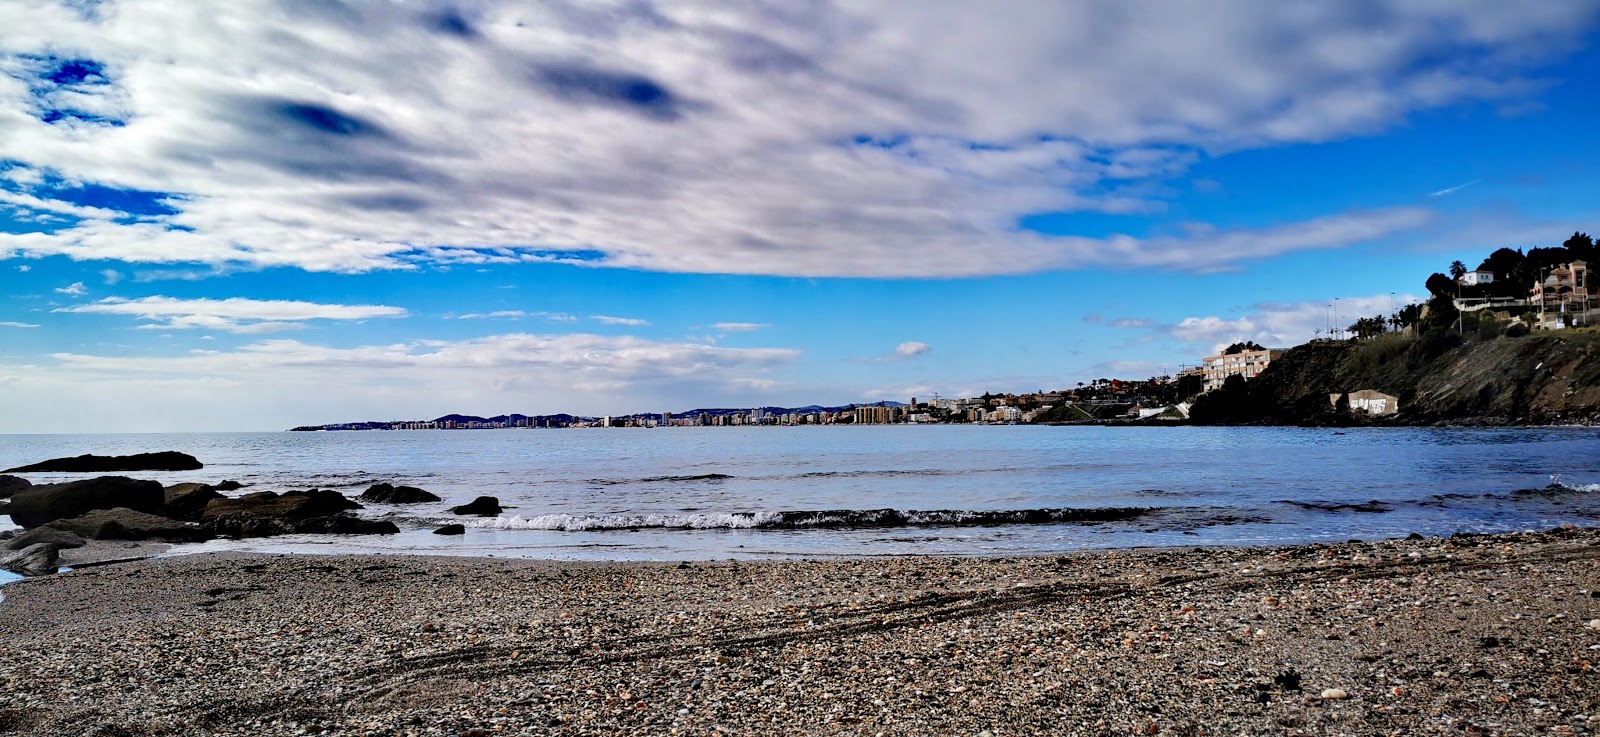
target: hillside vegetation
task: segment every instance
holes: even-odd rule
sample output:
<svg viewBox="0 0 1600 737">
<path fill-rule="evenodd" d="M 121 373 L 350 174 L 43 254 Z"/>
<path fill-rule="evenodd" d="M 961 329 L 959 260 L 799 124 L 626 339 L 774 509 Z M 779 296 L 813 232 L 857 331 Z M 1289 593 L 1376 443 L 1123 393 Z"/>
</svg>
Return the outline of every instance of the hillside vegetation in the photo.
<svg viewBox="0 0 1600 737">
<path fill-rule="evenodd" d="M 1600 328 L 1463 338 L 1447 330 L 1433 329 L 1419 336 L 1388 333 L 1366 340 L 1312 342 L 1289 350 L 1252 381 L 1236 378 L 1198 399 L 1190 413 L 1195 424 L 1291 424 L 1338 425 L 1362 423 L 1407 425 L 1430 424 L 1551 424 L 1600 422 Z M 1329 395 L 1371 389 L 1400 398 L 1399 414 L 1375 419 L 1332 406 Z"/>
</svg>

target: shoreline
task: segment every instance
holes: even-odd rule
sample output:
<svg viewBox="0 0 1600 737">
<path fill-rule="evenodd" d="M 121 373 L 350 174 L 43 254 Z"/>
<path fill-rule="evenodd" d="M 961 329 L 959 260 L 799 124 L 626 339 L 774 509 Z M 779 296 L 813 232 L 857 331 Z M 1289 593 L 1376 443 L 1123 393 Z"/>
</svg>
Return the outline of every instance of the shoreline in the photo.
<svg viewBox="0 0 1600 737">
<path fill-rule="evenodd" d="M 0 614 L 0 734 L 466 734 L 752 734 L 1177 734 L 1303 731 L 1309 733 L 1589 734 L 1600 728 L 1594 667 L 1600 660 L 1600 529 L 1288 546 L 1120 549 L 1008 558 L 926 557 L 686 563 L 580 562 L 495 558 L 208 553 L 109 564 L 8 584 Z"/>
</svg>

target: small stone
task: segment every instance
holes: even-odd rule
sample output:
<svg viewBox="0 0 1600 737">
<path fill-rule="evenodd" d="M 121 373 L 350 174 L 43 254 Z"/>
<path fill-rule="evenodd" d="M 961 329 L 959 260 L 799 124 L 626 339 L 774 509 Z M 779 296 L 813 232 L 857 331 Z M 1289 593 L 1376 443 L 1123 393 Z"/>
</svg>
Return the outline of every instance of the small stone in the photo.
<svg viewBox="0 0 1600 737">
<path fill-rule="evenodd" d="M 432 534 L 439 535 L 461 535 L 465 534 L 465 526 L 458 523 L 454 523 L 445 525 L 434 530 Z"/>
<path fill-rule="evenodd" d="M 1600 619 L 1591 619 L 1586 623 L 1586 627 L 1593 629 L 1600 629 Z"/>
<path fill-rule="evenodd" d="M 1348 698 L 1348 694 L 1345 690 L 1336 688 L 1332 688 L 1321 691 L 1320 698 L 1324 700 L 1340 700 Z"/>
</svg>

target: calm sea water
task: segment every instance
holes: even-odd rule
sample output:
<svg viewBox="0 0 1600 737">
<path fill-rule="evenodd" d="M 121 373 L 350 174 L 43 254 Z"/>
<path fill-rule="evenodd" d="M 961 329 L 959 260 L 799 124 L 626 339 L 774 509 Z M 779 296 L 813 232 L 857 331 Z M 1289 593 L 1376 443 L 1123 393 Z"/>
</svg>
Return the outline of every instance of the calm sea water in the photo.
<svg viewBox="0 0 1600 737">
<path fill-rule="evenodd" d="M 1548 528 L 1566 523 L 1600 525 L 1600 430 L 1591 428 L 1475 429 L 936 427 L 845 427 L 0 436 L 0 469 L 58 456 L 180 450 L 207 463 L 203 471 L 130 474 L 169 483 L 234 479 L 250 485 L 243 491 L 334 488 L 354 497 L 377 480 L 417 485 L 444 497 L 444 503 L 400 506 L 370 505 L 360 514 L 395 520 L 401 535 L 359 537 L 292 537 L 179 546 L 178 552 L 208 550 L 454 554 L 576 559 L 660 560 L 927 553 L 969 555 L 1023 554 L 1106 547 L 1277 543 Z M 455 518 L 446 509 L 480 495 L 498 496 L 508 510 L 495 518 Z M 431 529 L 450 520 L 470 525 L 463 537 L 432 536 Z M 30 474 L 35 484 L 63 480 L 73 475 Z"/>
</svg>

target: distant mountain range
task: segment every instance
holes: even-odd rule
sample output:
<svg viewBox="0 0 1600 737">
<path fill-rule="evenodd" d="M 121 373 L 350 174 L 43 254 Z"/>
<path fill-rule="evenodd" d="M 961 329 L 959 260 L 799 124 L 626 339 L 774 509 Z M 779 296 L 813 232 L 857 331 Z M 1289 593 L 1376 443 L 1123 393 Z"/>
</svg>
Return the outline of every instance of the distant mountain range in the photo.
<svg viewBox="0 0 1600 737">
<path fill-rule="evenodd" d="M 294 427 L 292 431 L 345 430 L 370 430 L 389 429 L 397 425 L 422 424 L 469 426 L 473 425 L 519 427 L 560 427 L 577 423 L 598 421 L 601 416 L 579 416 L 563 413 L 548 415 L 530 415 L 512 413 L 487 417 L 459 414 L 449 414 L 430 420 L 361 421 Z M 757 409 L 769 415 L 804 414 L 823 412 L 836 412 L 860 406 L 906 407 L 904 403 L 893 401 L 834 406 L 810 405 L 799 407 L 766 406 L 757 408 L 699 408 L 671 413 L 674 418 L 691 417 L 702 415 L 719 416 L 747 414 Z M 660 413 L 636 413 L 610 416 L 615 420 L 653 420 L 660 421 L 664 415 Z"/>
</svg>

